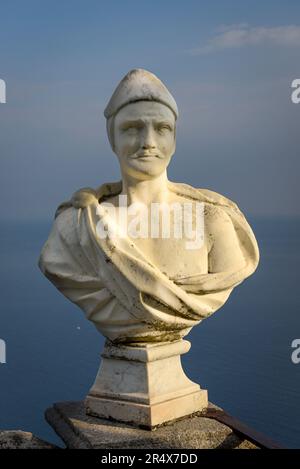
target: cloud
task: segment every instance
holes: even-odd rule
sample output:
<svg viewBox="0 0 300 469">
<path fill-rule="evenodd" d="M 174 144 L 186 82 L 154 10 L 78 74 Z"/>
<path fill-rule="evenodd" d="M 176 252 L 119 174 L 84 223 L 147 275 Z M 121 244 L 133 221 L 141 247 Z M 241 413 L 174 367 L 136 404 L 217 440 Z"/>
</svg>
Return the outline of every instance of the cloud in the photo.
<svg viewBox="0 0 300 469">
<path fill-rule="evenodd" d="M 240 48 L 246 46 L 268 45 L 285 46 L 300 46 L 300 26 L 294 25 L 271 27 L 251 27 L 245 23 L 235 25 L 219 27 L 215 36 L 210 39 L 202 46 L 189 50 L 190 55 L 199 55 L 211 53 L 226 49 Z"/>
</svg>

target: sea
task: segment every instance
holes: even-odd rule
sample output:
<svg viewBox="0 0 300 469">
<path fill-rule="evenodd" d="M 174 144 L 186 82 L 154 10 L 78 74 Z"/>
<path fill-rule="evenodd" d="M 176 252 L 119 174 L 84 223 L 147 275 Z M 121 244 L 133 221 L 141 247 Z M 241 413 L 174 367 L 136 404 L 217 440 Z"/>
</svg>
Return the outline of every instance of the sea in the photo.
<svg viewBox="0 0 300 469">
<path fill-rule="evenodd" d="M 257 271 L 234 290 L 226 304 L 212 316 L 193 329 L 186 339 L 192 343 L 191 350 L 181 358 L 183 367 L 188 377 L 208 390 L 210 400 L 241 421 L 287 448 L 300 448 L 300 365 L 292 361 L 292 342 L 300 337 L 300 219 L 248 218 L 259 243 L 261 258 Z M 0 363 L 0 430 L 19 429 L 32 432 L 37 436 L 60 446 L 64 445 L 45 420 L 44 411 L 57 402 L 83 399 L 92 385 L 98 370 L 104 339 L 86 319 L 80 309 L 62 296 L 42 274 L 37 265 L 40 251 L 49 234 L 51 222 L 16 222 L 8 221 L 0 223 L 0 284 L 1 292 L 0 315 L 0 338 L 6 344 L 6 363 Z"/>
</svg>

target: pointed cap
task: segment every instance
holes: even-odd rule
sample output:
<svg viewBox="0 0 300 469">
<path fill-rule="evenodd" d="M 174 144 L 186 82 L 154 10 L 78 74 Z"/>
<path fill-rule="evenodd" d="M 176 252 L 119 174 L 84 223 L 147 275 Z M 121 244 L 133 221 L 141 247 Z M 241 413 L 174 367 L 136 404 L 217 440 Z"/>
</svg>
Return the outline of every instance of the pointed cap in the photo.
<svg viewBox="0 0 300 469">
<path fill-rule="evenodd" d="M 142 100 L 159 102 L 169 107 L 174 114 L 177 120 L 178 114 L 178 109 L 175 100 L 164 84 L 152 73 L 143 69 L 133 69 L 127 73 L 127 74 L 121 81 L 115 90 L 111 98 L 104 111 L 104 116 L 108 119 L 115 114 L 122 108 L 128 104 Z"/>
</svg>

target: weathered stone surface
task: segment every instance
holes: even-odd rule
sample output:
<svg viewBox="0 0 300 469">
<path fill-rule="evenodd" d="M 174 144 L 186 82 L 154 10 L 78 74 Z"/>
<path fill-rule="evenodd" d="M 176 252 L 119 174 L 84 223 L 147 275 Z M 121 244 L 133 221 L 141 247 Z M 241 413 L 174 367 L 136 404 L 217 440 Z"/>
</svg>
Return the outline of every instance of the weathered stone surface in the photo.
<svg viewBox="0 0 300 469">
<path fill-rule="evenodd" d="M 86 187 L 75 192 L 69 201 L 60 203 L 50 235 L 41 252 L 39 266 L 48 279 L 70 300 L 79 306 L 105 337 L 116 343 L 172 342 L 186 336 L 192 328 L 223 306 L 234 288 L 255 271 L 259 261 L 259 251 L 255 237 L 244 215 L 233 201 L 214 191 L 198 188 L 182 183 L 173 182 L 168 179 L 167 169 L 176 149 L 176 124 L 178 111 L 175 99 L 156 75 L 144 69 L 132 69 L 119 83 L 105 110 L 108 135 L 111 146 L 119 161 L 122 180 L 102 184 L 96 189 Z M 153 216 L 153 203 L 159 210 L 161 216 Z M 180 216 L 174 214 L 174 204 L 180 211 Z"/>
<path fill-rule="evenodd" d="M 42 440 L 33 435 L 32 433 L 19 430 L 1 431 L 0 429 L 0 449 L 58 449 L 58 447 Z"/>
<path fill-rule="evenodd" d="M 234 288 L 255 271 L 259 261 L 259 251 L 254 234 L 244 215 L 233 201 L 216 192 L 168 180 L 167 169 L 176 148 L 176 124 L 178 113 L 176 102 L 163 83 L 152 73 L 143 69 L 132 69 L 120 82 L 106 108 L 107 130 L 112 149 L 119 161 L 122 178 L 115 182 L 101 184 L 98 188 L 86 187 L 75 192 L 71 198 L 58 207 L 52 229 L 39 257 L 39 268 L 60 292 L 84 311 L 86 316 L 113 345 L 103 358 L 97 379 L 86 400 L 86 409 L 89 414 L 152 428 L 175 419 L 188 416 L 207 407 L 207 393 L 185 376 L 181 368 L 180 357 L 188 343 L 181 340 L 196 326 L 224 305 Z"/>
<path fill-rule="evenodd" d="M 56 404 L 46 411 L 46 419 L 69 448 L 102 449 L 130 449 L 170 449 L 174 448 L 191 449 L 235 449 L 239 448 L 252 449 L 258 448 L 248 441 L 238 436 L 227 426 L 213 419 L 204 417 L 199 414 L 170 423 L 166 424 L 151 431 L 138 428 L 117 422 L 91 417 L 86 415 L 83 402 L 65 402 Z"/>
<path fill-rule="evenodd" d="M 199 385 L 193 382 L 185 375 L 181 364 L 180 355 L 187 352 L 191 345 L 185 339 L 171 343 L 159 344 L 146 344 L 142 347 L 116 346 L 110 342 L 106 341 L 98 374 L 96 380 L 85 401 L 87 414 L 101 418 L 115 420 L 146 428 L 152 428 L 163 423 L 186 416 L 205 409 L 208 404 L 207 390 L 201 390 Z"/>
</svg>

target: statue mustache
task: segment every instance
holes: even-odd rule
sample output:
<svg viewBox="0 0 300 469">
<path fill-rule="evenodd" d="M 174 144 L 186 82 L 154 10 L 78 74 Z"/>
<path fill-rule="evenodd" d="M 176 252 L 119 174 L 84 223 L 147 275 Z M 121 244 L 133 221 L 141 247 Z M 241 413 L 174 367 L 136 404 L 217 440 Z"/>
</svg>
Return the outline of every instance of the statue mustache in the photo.
<svg viewBox="0 0 300 469">
<path fill-rule="evenodd" d="M 149 157 L 154 156 L 158 158 L 162 158 L 162 157 L 158 151 L 152 152 L 146 151 L 142 151 L 144 152 L 138 152 L 131 156 L 131 158 L 136 159 L 143 157 Z"/>
</svg>

